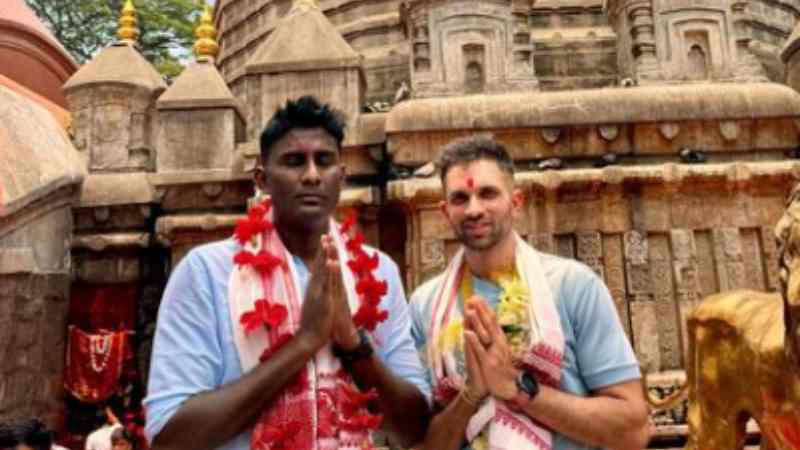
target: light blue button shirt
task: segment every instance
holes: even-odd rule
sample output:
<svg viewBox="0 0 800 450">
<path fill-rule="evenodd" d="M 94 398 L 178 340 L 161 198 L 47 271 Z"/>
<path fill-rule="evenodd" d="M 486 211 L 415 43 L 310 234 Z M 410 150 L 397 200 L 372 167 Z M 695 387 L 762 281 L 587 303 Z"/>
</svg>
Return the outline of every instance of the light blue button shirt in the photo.
<svg viewBox="0 0 800 450">
<path fill-rule="evenodd" d="M 561 390 L 579 396 L 588 396 L 591 391 L 623 382 L 639 379 L 641 375 L 635 355 L 625 334 L 611 296 L 601 279 L 586 266 L 576 261 L 540 253 L 543 268 L 555 300 L 565 341 L 564 353 L 562 359 Z M 427 333 L 430 323 L 434 284 L 432 280 L 416 290 L 411 297 L 412 335 L 419 350 L 423 352 L 428 340 Z M 473 276 L 473 293 L 486 299 L 490 307 L 496 309 L 500 292 L 499 285 Z M 589 450 L 589 448 L 571 440 L 560 434 L 554 433 L 554 450 Z M 458 307 L 463 308 L 459 301 Z"/>
<path fill-rule="evenodd" d="M 175 268 L 166 287 L 160 306 L 150 368 L 148 394 L 144 401 L 147 421 L 145 430 L 148 440 L 152 440 L 187 399 L 196 394 L 216 389 L 241 377 L 242 368 L 233 340 L 233 322 L 230 317 L 227 296 L 229 278 L 233 267 L 233 258 L 240 246 L 231 239 L 194 248 Z M 380 252 L 380 262 L 375 277 L 388 281 L 388 291 L 380 306 L 389 312 L 389 319 L 378 326 L 374 335 L 380 346 L 375 350 L 378 357 L 394 374 L 415 385 L 429 400 L 431 390 L 410 334 L 411 320 L 397 266 L 388 256 Z M 249 430 L 219 448 L 226 450 L 249 450 L 250 434 Z M 298 257 L 294 259 L 303 293 L 310 278 L 309 271 Z"/>
</svg>

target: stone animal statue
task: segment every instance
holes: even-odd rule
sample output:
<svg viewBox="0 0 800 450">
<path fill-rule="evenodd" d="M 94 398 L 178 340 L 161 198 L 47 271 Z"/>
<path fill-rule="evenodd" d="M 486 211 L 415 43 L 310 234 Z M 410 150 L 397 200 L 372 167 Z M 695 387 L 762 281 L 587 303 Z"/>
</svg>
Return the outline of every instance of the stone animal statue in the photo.
<svg viewBox="0 0 800 450">
<path fill-rule="evenodd" d="M 685 450 L 742 450 L 745 443 L 747 422 L 751 417 L 758 423 L 762 433 L 761 450 L 800 450 L 800 331 L 798 327 L 800 320 L 800 183 L 791 192 L 784 214 L 774 230 L 779 247 L 781 293 L 765 293 L 746 290 L 734 291 L 709 296 L 698 305 L 688 318 L 688 357 L 686 361 L 686 382 L 675 394 L 659 401 L 647 396 L 651 406 L 657 409 L 672 409 L 688 394 L 689 401 L 687 416 L 689 435 Z"/>
</svg>

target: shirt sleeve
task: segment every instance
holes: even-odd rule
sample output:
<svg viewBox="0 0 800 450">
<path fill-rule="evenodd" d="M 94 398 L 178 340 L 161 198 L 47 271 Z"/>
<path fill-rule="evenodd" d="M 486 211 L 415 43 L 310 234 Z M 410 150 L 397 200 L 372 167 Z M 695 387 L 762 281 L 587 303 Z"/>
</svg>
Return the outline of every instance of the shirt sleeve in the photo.
<svg viewBox="0 0 800 450">
<path fill-rule="evenodd" d="M 430 403 L 431 395 L 431 387 L 418 355 L 416 347 L 411 335 L 411 317 L 400 277 L 399 271 L 395 263 L 385 255 L 381 254 L 380 269 L 388 284 L 388 291 L 386 297 L 382 303 L 389 313 L 389 319 L 378 329 L 381 333 L 377 336 L 381 340 L 378 352 L 380 358 L 383 362 L 394 374 L 415 385 Z"/>
<path fill-rule="evenodd" d="M 574 328 L 576 343 L 575 350 L 578 367 L 586 385 L 591 391 L 623 382 L 641 378 L 637 360 L 629 341 L 623 330 L 618 314 L 610 294 L 602 280 L 586 266 L 579 266 L 567 288 L 573 288 L 574 295 L 566 296 L 567 301 L 572 298 L 570 306 L 570 320 Z"/>
<path fill-rule="evenodd" d="M 217 335 L 218 319 L 214 306 L 214 299 L 209 287 L 209 277 L 205 266 L 202 261 L 194 252 L 190 252 L 176 267 L 168 282 L 160 304 L 152 353 L 147 396 L 144 401 L 146 412 L 145 434 L 150 443 L 188 398 L 198 393 L 214 389 L 222 383 L 223 361 L 221 346 Z"/>
</svg>

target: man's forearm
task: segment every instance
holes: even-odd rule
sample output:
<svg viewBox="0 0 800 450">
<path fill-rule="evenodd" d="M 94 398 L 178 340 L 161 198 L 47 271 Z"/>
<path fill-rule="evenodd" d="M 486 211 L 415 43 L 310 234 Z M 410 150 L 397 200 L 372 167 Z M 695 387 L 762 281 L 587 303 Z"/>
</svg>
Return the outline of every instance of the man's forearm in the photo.
<svg viewBox="0 0 800 450">
<path fill-rule="evenodd" d="M 446 408 L 433 417 L 428 428 L 424 441 L 423 450 L 459 450 L 462 446 L 465 439 L 465 433 L 469 420 L 475 413 L 477 409 L 465 401 L 463 397 L 460 395 L 450 402 Z"/>
<path fill-rule="evenodd" d="M 228 441 L 252 426 L 269 403 L 306 364 L 311 359 L 319 347 L 303 337 L 296 337 L 269 359 L 239 379 L 215 390 L 197 394 L 183 403 L 175 414 L 155 438 L 152 446 L 153 450 L 181 450 L 185 449 L 200 450 L 216 448 Z"/>
<path fill-rule="evenodd" d="M 424 396 L 416 386 L 393 375 L 376 357 L 372 357 L 354 363 L 348 369 L 360 389 L 365 391 L 374 388 L 378 391 L 377 406 L 383 416 L 383 427 L 388 433 L 392 441 L 405 447 L 409 447 L 421 441 L 424 437 L 430 415 L 429 407 Z"/>
<path fill-rule="evenodd" d="M 575 396 L 546 386 L 541 386 L 539 394 L 522 408 L 526 414 L 546 427 L 572 439 L 588 445 L 616 450 L 640 450 L 646 446 L 649 439 L 646 406 L 643 412 L 640 407 L 625 400 L 606 396 L 584 397 Z"/>
</svg>

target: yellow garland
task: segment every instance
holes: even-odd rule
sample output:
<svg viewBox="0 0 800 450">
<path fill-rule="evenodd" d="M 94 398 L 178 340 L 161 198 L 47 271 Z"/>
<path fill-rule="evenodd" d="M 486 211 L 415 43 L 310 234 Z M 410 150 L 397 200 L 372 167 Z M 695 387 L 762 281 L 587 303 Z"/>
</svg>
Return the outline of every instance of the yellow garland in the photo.
<svg viewBox="0 0 800 450">
<path fill-rule="evenodd" d="M 497 313 L 498 323 L 504 328 L 504 332 L 514 354 L 517 355 L 527 348 L 530 328 L 528 314 L 528 307 L 529 295 L 527 287 L 514 269 L 491 275 L 491 279 L 500 286 L 501 290 L 497 307 Z M 457 348 L 463 352 L 463 337 L 464 325 L 463 320 L 454 320 L 442 331 L 436 344 L 440 352 L 447 352 Z M 465 274 L 460 287 L 460 296 L 464 302 L 473 295 L 472 276 Z"/>
</svg>

